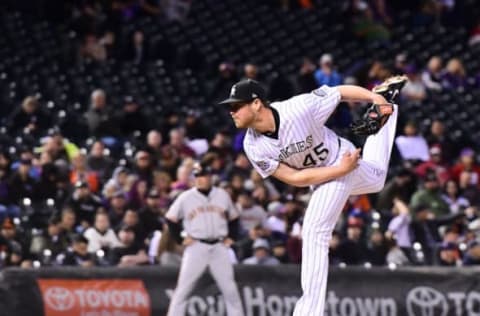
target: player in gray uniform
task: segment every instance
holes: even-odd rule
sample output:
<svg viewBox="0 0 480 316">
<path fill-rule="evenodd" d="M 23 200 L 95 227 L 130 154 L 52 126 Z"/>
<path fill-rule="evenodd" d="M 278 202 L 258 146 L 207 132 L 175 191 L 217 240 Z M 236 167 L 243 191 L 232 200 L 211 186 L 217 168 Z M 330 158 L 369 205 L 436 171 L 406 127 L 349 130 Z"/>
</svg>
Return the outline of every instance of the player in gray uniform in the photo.
<svg viewBox="0 0 480 316">
<path fill-rule="evenodd" d="M 185 316 L 186 302 L 196 283 L 204 272 L 208 268 L 223 295 L 228 316 L 244 316 L 241 299 L 234 278 L 233 266 L 230 258 L 229 249 L 238 232 L 238 220 L 239 214 L 227 192 L 220 188 L 212 186 L 210 161 L 203 161 L 194 167 L 195 186 L 179 195 L 168 210 L 166 217 L 170 232 L 177 242 L 183 243 L 185 247 L 176 288 L 173 294 L 167 316 Z M 186 235 L 185 239 L 181 237 L 182 224 Z"/>
<path fill-rule="evenodd" d="M 233 86 L 229 98 L 221 103 L 229 106 L 230 113 L 237 128 L 248 128 L 244 140 L 244 149 L 252 165 L 262 177 L 272 176 L 290 185 L 301 187 L 312 186 L 313 193 L 305 214 L 302 230 L 302 261 L 301 282 L 303 294 L 297 303 L 294 312 L 294 316 L 323 316 L 328 272 L 328 247 L 335 224 L 349 196 L 377 192 L 384 186 L 395 133 L 398 109 L 397 105 L 389 103 L 380 92 L 376 93 L 358 86 L 346 85 L 335 87 L 323 86 L 309 93 L 298 95 L 281 102 L 267 103 L 265 91 L 258 82 L 251 80 L 243 80 Z M 379 112 L 372 112 L 363 126 L 369 131 L 373 130 L 370 119 L 378 118 L 378 129 L 366 139 L 361 160 L 360 149 L 356 149 L 351 142 L 338 136 L 324 125 L 341 100 L 361 101 L 376 104 L 375 109 Z M 386 82 L 382 91 L 388 92 L 394 85 L 398 91 L 404 83 L 406 78 L 398 77 Z"/>
</svg>

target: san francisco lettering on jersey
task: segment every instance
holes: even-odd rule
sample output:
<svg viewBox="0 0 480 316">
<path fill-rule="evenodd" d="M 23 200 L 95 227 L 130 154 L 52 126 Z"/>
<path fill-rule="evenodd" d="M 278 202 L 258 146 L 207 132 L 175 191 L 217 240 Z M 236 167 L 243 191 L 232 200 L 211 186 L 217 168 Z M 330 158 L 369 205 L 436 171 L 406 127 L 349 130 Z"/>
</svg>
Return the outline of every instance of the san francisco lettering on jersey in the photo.
<svg viewBox="0 0 480 316">
<path fill-rule="evenodd" d="M 282 161 L 294 154 L 303 152 L 309 150 L 313 145 L 313 137 L 312 135 L 308 135 L 304 142 L 303 140 L 298 142 L 292 143 L 282 149 L 280 149 L 280 153 L 278 158 L 281 162 Z"/>
<path fill-rule="evenodd" d="M 189 220 L 193 220 L 197 215 L 210 212 L 211 213 L 215 213 L 219 214 L 221 218 L 227 218 L 227 215 L 225 209 L 220 206 L 212 205 L 207 205 L 205 206 L 199 206 L 195 208 L 194 208 L 188 213 L 187 217 Z"/>
</svg>

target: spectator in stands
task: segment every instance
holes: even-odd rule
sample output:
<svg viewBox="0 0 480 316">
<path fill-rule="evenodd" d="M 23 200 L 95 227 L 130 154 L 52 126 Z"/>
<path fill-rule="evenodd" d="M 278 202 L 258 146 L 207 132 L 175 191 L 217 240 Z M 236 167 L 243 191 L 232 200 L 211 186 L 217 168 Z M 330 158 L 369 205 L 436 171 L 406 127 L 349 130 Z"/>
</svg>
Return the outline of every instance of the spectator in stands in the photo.
<svg viewBox="0 0 480 316">
<path fill-rule="evenodd" d="M 445 183 L 444 190 L 443 198 L 449 206 L 450 212 L 456 214 L 462 212 L 470 206 L 470 202 L 466 198 L 462 196 L 457 182 L 453 180 L 450 180 Z"/>
<path fill-rule="evenodd" d="M 145 63 L 149 59 L 150 55 L 150 51 L 148 43 L 145 39 L 145 33 L 141 30 L 135 30 L 131 36 L 131 40 L 128 44 L 124 53 L 124 58 L 127 60 L 139 65 Z"/>
<path fill-rule="evenodd" d="M 388 252 L 386 256 L 386 262 L 388 265 L 393 264 L 397 266 L 405 266 L 410 264 L 411 262 L 410 260 L 400 248 L 399 248 L 394 239 L 388 239 L 387 241 L 390 245 L 390 247 Z"/>
<path fill-rule="evenodd" d="M 442 197 L 442 193 L 438 178 L 435 172 L 431 171 L 426 174 L 423 184 L 423 187 L 417 190 L 413 195 L 410 202 L 410 208 L 417 208 L 419 205 L 428 207 L 430 212 L 432 212 L 436 217 L 440 216 L 450 214 L 450 210 L 448 205 Z"/>
<path fill-rule="evenodd" d="M 241 238 L 237 241 L 232 246 L 235 250 L 239 261 L 242 261 L 247 258 L 253 256 L 253 244 L 257 239 L 264 238 L 268 237 L 266 232 L 262 225 L 259 225 L 254 227 L 247 232 L 247 235 Z"/>
<path fill-rule="evenodd" d="M 131 137 L 136 132 L 140 132 L 140 135 L 144 136 L 150 128 L 150 123 L 148 118 L 142 111 L 140 105 L 136 99 L 132 96 L 125 96 L 123 100 L 123 111 L 119 115 L 117 119 L 121 133 L 125 137 Z"/>
<path fill-rule="evenodd" d="M 253 248 L 253 256 L 245 259 L 241 262 L 244 264 L 251 265 L 275 265 L 280 264 L 277 258 L 270 254 L 270 245 L 267 239 L 259 238 L 254 241 L 252 248 Z"/>
<path fill-rule="evenodd" d="M 118 126 L 109 110 L 107 106 L 106 99 L 106 95 L 104 91 L 100 89 L 97 89 L 92 92 L 91 97 L 91 103 L 90 107 L 86 113 L 84 114 L 89 131 L 89 135 L 97 137 L 115 137 L 119 135 Z"/>
<path fill-rule="evenodd" d="M 428 145 L 424 137 L 418 133 L 417 125 L 414 121 L 410 121 L 405 124 L 403 131 L 403 135 L 397 136 L 395 140 L 395 144 L 400 153 L 403 160 L 409 160 L 415 163 L 419 161 L 425 161 L 429 160 L 429 152 Z"/>
<path fill-rule="evenodd" d="M 244 191 L 237 197 L 236 205 L 240 213 L 240 219 L 241 235 L 246 235 L 248 231 L 258 226 L 265 227 L 267 218 L 267 213 L 260 205 L 256 204 L 250 192 Z"/>
<path fill-rule="evenodd" d="M 391 72 L 387 69 L 383 63 L 377 60 L 375 60 L 371 65 L 368 71 L 367 76 L 367 81 L 365 84 L 366 88 L 371 89 L 382 82 L 391 75 Z"/>
<path fill-rule="evenodd" d="M 428 90 L 438 92 L 443 89 L 442 85 L 443 67 L 442 61 L 441 57 L 437 56 L 432 56 L 429 60 L 426 69 L 422 73 L 421 78 L 423 83 Z"/>
<path fill-rule="evenodd" d="M 469 201 L 470 205 L 474 205 L 476 206 L 480 205 L 480 192 L 477 175 L 472 171 L 463 171 L 459 177 L 459 187 L 461 191 L 463 196 Z"/>
<path fill-rule="evenodd" d="M 40 166 L 40 178 L 34 190 L 35 192 L 35 200 L 41 201 L 50 198 L 56 199 L 58 191 L 57 189 L 59 177 L 60 172 L 58 167 L 50 161 L 44 161 Z M 41 153 L 42 157 L 48 157 L 49 159 L 49 154 Z M 61 198 L 59 202 L 61 205 Z"/>
<path fill-rule="evenodd" d="M 67 205 L 70 205 L 75 212 L 75 216 L 77 224 L 82 224 L 80 225 L 84 228 L 90 227 L 93 223 L 95 214 L 97 210 L 101 205 L 101 199 L 90 191 L 88 183 L 84 181 L 80 180 L 75 183 L 75 188 L 71 197 L 67 203 Z"/>
<path fill-rule="evenodd" d="M 169 174 L 163 171 L 154 171 L 154 187 L 151 189 L 155 189 L 158 191 L 159 197 L 158 203 L 161 210 L 165 212 L 171 202 L 170 193 L 170 189 L 172 180 Z"/>
<path fill-rule="evenodd" d="M 154 169 L 154 165 L 151 154 L 147 150 L 141 149 L 136 152 L 135 157 L 134 169 L 133 170 L 138 179 L 141 179 L 147 182 L 147 186 L 150 187 L 153 182 L 153 175 L 152 173 Z"/>
<path fill-rule="evenodd" d="M 96 212 L 94 226 L 89 228 L 85 231 L 83 235 L 88 239 L 88 252 L 93 253 L 97 252 L 99 250 L 104 250 L 107 254 L 110 249 L 115 247 L 119 247 L 121 245 L 114 231 L 110 227 L 110 223 L 109 218 L 107 213 L 102 211 Z"/>
<path fill-rule="evenodd" d="M 337 266 L 342 262 L 343 258 L 340 257 L 339 251 L 339 247 L 342 240 L 341 234 L 337 231 L 333 231 L 332 236 L 329 242 L 329 249 L 328 253 L 329 257 L 329 265 L 332 266 Z"/>
<path fill-rule="evenodd" d="M 453 160 L 457 158 L 457 149 L 454 142 L 450 137 L 448 133 L 445 132 L 445 127 L 442 121 L 438 119 L 434 119 L 430 125 L 430 129 L 426 137 L 427 142 L 429 146 L 440 145 L 442 154 L 442 158 L 445 163 L 449 164 L 453 162 Z"/>
<path fill-rule="evenodd" d="M 463 259 L 463 265 L 466 266 L 476 265 L 480 264 L 480 242 L 476 241 L 472 241 L 467 245 L 467 249 L 465 252 Z"/>
<path fill-rule="evenodd" d="M 140 209 L 138 214 L 140 223 L 142 223 L 143 228 L 147 235 L 157 230 L 160 231 L 163 229 L 164 220 L 163 216 L 165 215 L 160 207 L 160 195 L 156 187 L 149 190 L 146 201 L 146 205 Z"/>
<path fill-rule="evenodd" d="M 460 59 L 456 58 L 451 58 L 448 62 L 446 66 L 446 70 L 443 75 L 442 80 L 442 86 L 446 89 L 450 89 L 467 88 L 467 75 L 463 64 Z"/>
<path fill-rule="evenodd" d="M 435 215 L 432 211 L 430 207 L 424 204 L 419 204 L 412 209 L 414 215 L 414 219 L 411 224 L 411 229 L 413 233 L 413 242 L 419 242 L 425 255 L 425 264 L 431 264 L 435 262 L 436 250 L 439 243 L 442 239 L 439 233 L 439 228 L 446 225 L 449 225 L 464 217 L 463 213 L 445 215 L 440 217 Z"/>
<path fill-rule="evenodd" d="M 386 263 L 386 258 L 389 248 L 382 231 L 379 229 L 373 229 L 371 233 L 370 232 L 370 237 L 367 246 L 367 257 L 366 261 L 370 263 L 375 266 L 384 266 Z"/>
<path fill-rule="evenodd" d="M 412 242 L 411 237 L 410 226 L 412 219 L 410 214 L 410 210 L 405 202 L 400 199 L 396 198 L 394 200 L 394 206 L 392 210 L 392 213 L 394 216 L 388 224 L 388 227 L 386 233 L 386 237 L 394 242 L 396 248 L 402 251 L 404 255 L 408 258 L 410 258 L 412 254 Z"/>
<path fill-rule="evenodd" d="M 384 26 L 391 27 L 393 24 L 393 20 L 388 11 L 387 1 L 385 0 L 373 0 L 375 1 L 371 1 L 370 5 L 373 12 L 376 20 L 381 22 Z"/>
<path fill-rule="evenodd" d="M 302 63 L 297 76 L 296 82 L 297 86 L 297 90 L 301 93 L 307 93 L 312 91 L 317 88 L 317 83 L 315 79 L 315 73 L 316 67 L 312 60 L 307 57 L 303 57 Z"/>
<path fill-rule="evenodd" d="M 30 174 L 30 170 L 32 166 L 32 162 L 31 159 L 24 158 L 20 160 L 20 164 L 18 168 L 12 174 L 8 182 L 8 186 L 9 198 L 12 203 L 17 205 L 21 205 L 23 198 L 28 198 L 32 199 L 35 195 L 34 190 L 36 186 L 36 181 Z"/>
<path fill-rule="evenodd" d="M 409 66 L 408 57 L 406 53 L 404 52 L 403 52 L 396 54 L 392 71 L 393 76 L 394 75 L 405 75 Z"/>
<path fill-rule="evenodd" d="M 284 264 L 289 263 L 289 258 L 286 247 L 285 242 L 282 240 L 273 240 L 272 243 L 272 253 L 273 257 L 277 259 L 280 263 Z"/>
<path fill-rule="evenodd" d="M 243 78 L 245 79 L 260 80 L 258 79 L 259 71 L 258 66 L 252 63 L 246 63 L 244 67 L 244 74 Z"/>
<path fill-rule="evenodd" d="M 204 126 L 200 111 L 191 109 L 185 113 L 184 130 L 186 139 L 191 142 L 195 140 L 205 140 L 211 137 L 209 129 Z M 208 144 L 204 152 L 200 152 L 196 151 L 196 154 L 199 155 L 203 154 L 208 148 Z M 196 148 L 191 148 L 194 149 Z"/>
<path fill-rule="evenodd" d="M 75 233 L 76 215 L 74 210 L 70 207 L 64 207 L 61 212 L 59 226 L 62 232 L 67 238 L 70 241 L 72 237 L 73 237 Z"/>
<path fill-rule="evenodd" d="M 0 223 L 6 216 L 14 216 L 19 213 L 10 207 L 12 206 L 11 201 L 9 197 L 9 193 L 8 182 L 10 177 L 11 167 L 10 168 L 11 162 L 11 158 L 7 152 L 0 152 Z"/>
<path fill-rule="evenodd" d="M 76 156 L 79 151 L 78 147 L 73 143 L 64 138 L 62 134 L 58 131 L 53 131 L 49 136 L 44 139 L 43 144 L 41 150 L 47 152 L 51 156 L 51 160 L 56 163 L 55 164 L 63 166 L 69 163 L 74 156 Z"/>
<path fill-rule="evenodd" d="M 119 190 L 114 192 L 110 199 L 109 203 L 108 210 L 110 221 L 112 227 L 118 227 L 120 224 L 124 216 L 127 209 L 127 203 L 125 191 Z"/>
<path fill-rule="evenodd" d="M 450 177 L 449 168 L 447 164 L 443 162 L 442 157 L 442 151 L 440 145 L 434 145 L 429 149 L 430 155 L 430 159 L 417 165 L 414 170 L 416 175 L 423 179 L 426 176 L 427 172 L 431 171 L 435 172 L 438 178 L 440 185 L 443 186 Z"/>
<path fill-rule="evenodd" d="M 233 157 L 232 142 L 231 138 L 227 131 L 221 130 L 216 132 L 210 142 L 208 151 L 217 155 L 219 160 L 212 166 L 216 171 L 217 174 L 224 173 L 224 170 L 227 163 L 230 163 Z"/>
<path fill-rule="evenodd" d="M 93 144 L 87 157 L 86 166 L 87 164 L 87 170 L 90 170 L 96 173 L 100 185 L 106 182 L 111 174 L 113 169 L 113 162 L 107 153 L 105 146 L 103 142 L 97 139 Z"/>
<path fill-rule="evenodd" d="M 153 129 L 148 132 L 146 139 L 146 145 L 148 150 L 152 155 L 152 157 L 154 160 L 155 165 L 159 165 L 159 161 L 162 157 L 162 146 L 163 138 L 161 134 L 158 130 Z"/>
<path fill-rule="evenodd" d="M 346 238 L 342 240 L 338 248 L 338 255 L 341 261 L 349 265 L 356 265 L 361 264 L 367 261 L 368 250 L 364 242 L 361 237 L 363 233 L 364 227 L 364 223 L 362 219 L 358 217 L 348 217 L 347 226 Z"/>
<path fill-rule="evenodd" d="M 350 5 L 351 7 L 350 9 L 352 13 L 352 30 L 355 35 L 361 39 L 364 39 L 371 42 L 377 42 L 384 43 L 388 42 L 390 37 L 390 33 L 388 29 L 383 25 L 375 20 L 372 10 L 367 2 L 360 0 L 353 0 Z"/>
<path fill-rule="evenodd" d="M 268 210 L 268 216 L 265 222 L 265 228 L 269 230 L 272 234 L 272 238 L 278 238 L 286 241 L 287 233 L 286 209 L 284 204 L 278 201 L 274 201 L 269 203 L 267 208 Z"/>
<path fill-rule="evenodd" d="M 5 218 L 1 224 L 0 229 L 0 239 L 4 240 L 7 245 L 7 256 L 23 256 L 27 253 L 28 245 L 27 240 L 21 234 L 17 228 L 17 224 L 13 220 L 9 218 Z M 9 260 L 7 257 L 7 263 Z M 17 262 L 18 260 L 14 260 Z"/>
<path fill-rule="evenodd" d="M 69 266 L 86 267 L 84 268 L 92 267 L 96 265 L 96 259 L 94 255 L 88 252 L 88 239 L 81 235 L 76 235 L 72 240 L 71 244 L 71 248 L 60 254 L 56 257 L 57 264 L 64 266 Z"/>
<path fill-rule="evenodd" d="M 137 210 L 145 206 L 146 204 L 146 199 L 148 192 L 148 185 L 146 181 L 141 179 L 139 179 L 134 182 L 130 189 L 127 193 L 127 198 L 129 207 L 134 209 Z"/>
<path fill-rule="evenodd" d="M 266 188 L 269 199 L 269 201 L 275 201 L 280 200 L 281 196 L 278 190 L 274 184 L 273 183 L 271 179 L 262 179 L 262 178 L 259 173 L 252 169 L 250 174 L 250 178 L 246 181 L 251 181 L 253 186 L 257 187 L 261 186 Z"/>
<path fill-rule="evenodd" d="M 333 59 L 331 54 L 323 54 L 319 60 L 319 68 L 314 73 L 314 77 L 318 86 L 326 85 L 329 86 L 337 86 L 343 83 L 342 77 L 334 68 L 333 63 Z"/>
<path fill-rule="evenodd" d="M 98 62 L 103 62 L 107 60 L 107 50 L 103 44 L 95 34 L 90 33 L 85 35 L 82 45 L 79 52 L 80 61 L 83 62 L 87 59 L 91 59 Z"/>
<path fill-rule="evenodd" d="M 109 256 L 109 261 L 111 265 L 122 267 L 134 266 L 136 265 L 147 264 L 149 259 L 144 248 L 135 242 L 135 230 L 127 225 L 123 225 L 119 230 L 118 235 L 120 241 L 122 245 L 118 247 L 113 248 Z"/>
<path fill-rule="evenodd" d="M 183 246 L 177 243 L 171 236 L 168 227 L 162 231 L 161 238 L 159 243 L 157 257 L 158 257 L 158 261 L 161 266 L 173 266 L 179 268 L 181 264 L 181 262 L 183 251 Z"/>
<path fill-rule="evenodd" d="M 452 267 L 461 265 L 461 261 L 460 254 L 458 247 L 455 243 L 449 242 L 447 243 L 442 243 L 438 252 L 438 258 L 436 258 L 436 261 L 437 265 L 444 266 L 450 266 Z"/>
<path fill-rule="evenodd" d="M 125 226 L 127 226 L 134 230 L 135 236 L 135 243 L 136 243 L 141 246 L 145 244 L 145 241 L 148 235 L 148 233 L 145 229 L 143 225 L 144 224 L 140 222 L 138 211 L 133 209 L 127 209 L 127 210 L 124 215 L 121 222 L 119 223 L 117 227 L 119 228 Z"/>
<path fill-rule="evenodd" d="M 427 95 L 427 92 L 422 80 L 414 65 L 410 64 L 405 69 L 405 73 L 409 79 L 405 85 L 401 92 L 402 97 L 407 101 L 420 102 L 426 99 Z"/>
<path fill-rule="evenodd" d="M 104 47 L 106 54 L 106 59 L 114 59 L 119 55 L 116 41 L 116 37 L 114 31 L 110 30 L 106 30 L 100 38 L 99 40 L 99 44 Z"/>
<path fill-rule="evenodd" d="M 460 154 L 459 161 L 451 168 L 450 172 L 453 180 L 458 181 L 460 180 L 460 174 L 465 171 L 470 172 L 471 174 L 470 180 L 472 184 L 480 186 L 480 166 L 476 163 L 475 152 L 472 148 L 467 147 L 462 150 Z"/>
<path fill-rule="evenodd" d="M 126 167 L 122 166 L 117 166 L 112 173 L 112 177 L 108 180 L 104 186 L 102 193 L 104 198 L 109 199 L 115 192 L 120 191 L 125 191 L 127 188 L 127 183 L 129 171 Z"/>
<path fill-rule="evenodd" d="M 269 195 L 268 190 L 265 185 L 257 185 L 252 188 L 252 196 L 256 203 L 265 209 L 268 205 L 271 199 Z"/>
<path fill-rule="evenodd" d="M 195 153 L 186 143 L 184 130 L 180 129 L 172 129 L 169 134 L 170 138 L 169 143 L 164 146 L 174 151 L 176 157 L 179 157 L 180 159 L 184 159 L 188 157 L 192 157 L 191 158 L 195 157 Z"/>
<path fill-rule="evenodd" d="M 7 120 L 7 126 L 8 130 L 11 135 L 24 134 L 30 134 L 36 137 L 42 135 L 51 124 L 51 119 L 48 114 L 43 111 L 40 106 L 39 101 L 35 96 L 27 96 L 22 102 L 21 107 L 16 108 L 11 114 Z"/>
<path fill-rule="evenodd" d="M 191 179 L 192 171 L 192 165 L 188 164 L 182 164 L 177 170 L 177 174 L 176 179 L 175 181 L 171 183 L 171 193 L 177 195 L 181 192 L 186 190 L 190 188 L 192 184 L 192 177 Z"/>
<path fill-rule="evenodd" d="M 85 181 L 88 185 L 91 192 L 96 193 L 100 190 L 100 185 L 98 177 L 96 172 L 88 170 L 87 165 L 87 156 L 82 153 L 78 153 L 72 160 L 72 166 L 71 164 L 72 169 L 70 173 L 70 180 L 72 184 L 76 183 L 78 181 Z"/>
<path fill-rule="evenodd" d="M 218 73 L 212 84 L 211 88 L 208 93 L 208 99 L 213 101 L 210 103 L 214 104 L 218 103 L 223 97 L 229 93 L 232 86 L 238 81 L 238 77 L 236 76 L 235 67 L 233 63 L 224 61 L 226 62 L 221 62 L 218 66 Z"/>
<path fill-rule="evenodd" d="M 231 180 L 234 174 L 235 175 L 240 175 L 242 179 L 247 179 L 250 175 L 251 170 L 251 166 L 249 161 L 247 157 L 244 152 L 239 152 L 236 156 L 234 160 L 234 162 L 230 169 L 226 171 L 227 175 L 227 178 Z"/>
<path fill-rule="evenodd" d="M 68 247 L 69 242 L 68 237 L 66 233 L 62 231 L 60 224 L 60 219 L 56 218 L 52 218 L 48 220 L 48 225 L 46 230 L 40 234 L 33 237 L 30 244 L 29 251 L 35 258 L 40 260 L 42 264 L 46 264 L 50 263 L 50 259 L 54 258 Z"/>
</svg>

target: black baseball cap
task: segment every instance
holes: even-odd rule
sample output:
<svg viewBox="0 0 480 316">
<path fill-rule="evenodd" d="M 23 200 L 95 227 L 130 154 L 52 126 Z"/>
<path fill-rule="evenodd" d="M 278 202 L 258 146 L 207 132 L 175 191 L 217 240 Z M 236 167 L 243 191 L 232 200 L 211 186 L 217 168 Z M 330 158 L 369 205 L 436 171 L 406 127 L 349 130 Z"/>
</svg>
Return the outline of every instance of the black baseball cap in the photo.
<svg viewBox="0 0 480 316">
<path fill-rule="evenodd" d="M 251 79 L 247 79 L 238 82 L 232 86 L 229 98 L 219 103 L 220 104 L 228 104 L 235 103 L 250 102 L 255 99 L 258 98 L 262 100 L 266 100 L 266 93 L 265 89 L 261 86 L 259 82 Z"/>
</svg>

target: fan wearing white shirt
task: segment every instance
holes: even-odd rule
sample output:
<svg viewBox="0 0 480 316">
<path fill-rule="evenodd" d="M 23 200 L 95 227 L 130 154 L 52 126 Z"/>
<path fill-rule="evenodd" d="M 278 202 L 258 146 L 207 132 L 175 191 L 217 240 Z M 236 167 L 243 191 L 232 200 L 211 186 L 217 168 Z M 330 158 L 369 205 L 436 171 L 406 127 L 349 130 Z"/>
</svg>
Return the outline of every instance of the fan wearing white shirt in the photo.
<svg viewBox="0 0 480 316">
<path fill-rule="evenodd" d="M 110 227 L 110 223 L 109 218 L 107 213 L 103 212 L 98 212 L 95 217 L 94 226 L 89 228 L 84 232 L 84 236 L 88 239 L 88 252 L 92 253 L 97 251 L 101 249 L 110 249 L 122 246 L 116 235 L 114 231 Z"/>
</svg>

